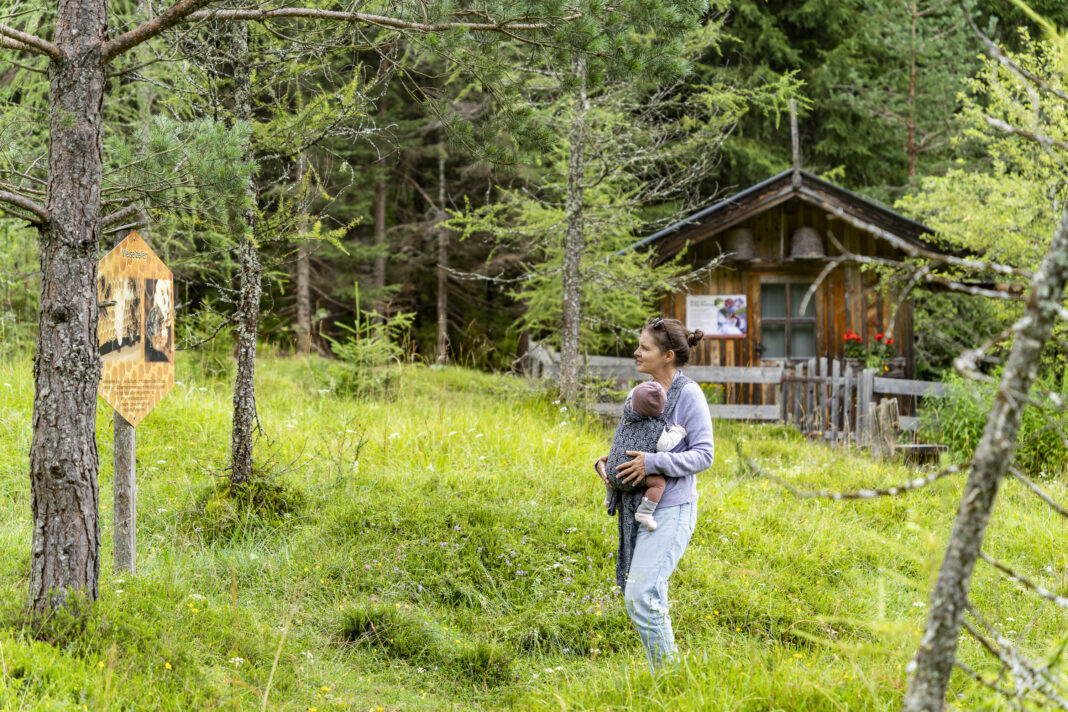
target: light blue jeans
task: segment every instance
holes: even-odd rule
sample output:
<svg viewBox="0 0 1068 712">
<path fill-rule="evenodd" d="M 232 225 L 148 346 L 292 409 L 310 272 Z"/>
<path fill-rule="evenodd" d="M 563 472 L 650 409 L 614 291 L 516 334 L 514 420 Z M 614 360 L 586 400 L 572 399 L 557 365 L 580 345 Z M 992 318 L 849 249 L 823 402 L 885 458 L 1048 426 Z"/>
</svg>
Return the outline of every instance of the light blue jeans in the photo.
<svg viewBox="0 0 1068 712">
<path fill-rule="evenodd" d="M 628 613 L 641 638 L 651 670 L 655 672 L 663 663 L 676 661 L 677 653 L 669 612 L 668 593 L 668 580 L 688 546 L 696 524 L 697 502 L 656 509 L 655 517 L 658 524 L 656 530 L 651 532 L 635 523 L 637 535 L 624 595 Z"/>
</svg>

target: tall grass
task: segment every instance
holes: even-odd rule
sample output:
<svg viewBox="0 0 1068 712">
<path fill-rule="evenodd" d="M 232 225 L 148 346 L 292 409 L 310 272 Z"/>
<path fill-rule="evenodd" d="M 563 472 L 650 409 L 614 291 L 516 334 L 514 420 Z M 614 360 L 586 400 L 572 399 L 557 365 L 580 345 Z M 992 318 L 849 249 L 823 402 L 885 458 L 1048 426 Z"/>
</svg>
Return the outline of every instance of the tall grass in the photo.
<svg viewBox="0 0 1068 712">
<path fill-rule="evenodd" d="M 693 542 L 672 581 L 672 614 L 684 660 L 672 675 L 651 676 L 614 584 L 615 523 L 599 508 L 603 493 L 590 464 L 607 449 L 611 425 L 569 410 L 520 380 L 452 368 L 404 367 L 395 400 L 348 400 L 323 388 L 316 359 L 265 359 L 259 369 L 259 404 L 266 437 L 257 446 L 257 462 L 270 464 L 287 504 L 265 515 L 249 508 L 204 506 L 224 483 L 229 404 L 228 385 L 190 361 L 180 361 L 176 390 L 139 426 L 139 575 L 117 577 L 110 569 L 110 419 L 99 409 L 104 563 L 100 598 L 83 629 L 58 629 L 43 643 L 23 621 L 30 529 L 27 465 L 32 401 L 29 361 L 0 363 L 0 418 L 10 434 L 0 445 L 0 593 L 8 603 L 0 628 L 0 708 L 36 710 L 344 709 L 423 710 L 452 709 L 896 710 L 925 612 L 926 596 L 961 485 L 949 480 L 910 497 L 863 503 L 796 501 L 768 483 L 741 475 L 733 444 L 798 485 L 839 489 L 895 482 L 915 474 L 894 464 L 875 464 L 859 453 L 805 442 L 784 428 L 718 425 L 716 464 L 699 478 L 700 516 Z M 991 526 L 988 551 L 1058 591 L 1065 587 L 1064 523 L 1008 482 Z M 1003 632 L 1038 652 L 1050 650 L 1068 621 L 980 568 L 972 591 L 976 604 L 1004 622 Z M 953 701 L 966 709 L 988 704 L 986 692 L 962 678 L 954 680 Z M 961 653 L 976 669 L 991 669 L 980 650 L 966 641 Z M 1068 491 L 1056 481 L 1048 488 L 1063 500 Z"/>
<path fill-rule="evenodd" d="M 1034 386 L 1031 397 L 1040 408 L 1028 408 L 1023 414 L 1015 463 L 1031 476 L 1043 478 L 1064 474 L 1068 460 L 1068 413 L 1062 409 L 1068 401 L 1068 370 L 1061 379 L 1046 373 Z M 933 441 L 948 445 L 955 459 L 969 461 L 981 437 L 997 391 L 998 374 L 994 373 L 993 383 L 982 383 L 952 374 L 945 380 L 947 391 L 945 397 L 925 399 L 920 413 L 925 436 Z"/>
</svg>

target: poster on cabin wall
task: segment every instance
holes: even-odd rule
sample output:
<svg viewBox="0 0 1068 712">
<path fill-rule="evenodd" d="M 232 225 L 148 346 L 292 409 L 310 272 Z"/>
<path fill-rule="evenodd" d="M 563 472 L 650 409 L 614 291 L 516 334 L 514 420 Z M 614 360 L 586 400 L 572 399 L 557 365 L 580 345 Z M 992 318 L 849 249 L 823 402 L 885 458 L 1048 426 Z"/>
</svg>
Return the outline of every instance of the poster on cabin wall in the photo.
<svg viewBox="0 0 1068 712">
<path fill-rule="evenodd" d="M 745 295 L 736 294 L 724 295 L 697 295 L 691 294 L 686 296 L 686 328 L 691 331 L 699 329 L 703 332 L 705 338 L 742 338 L 746 336 L 748 326 L 747 299 Z"/>
</svg>

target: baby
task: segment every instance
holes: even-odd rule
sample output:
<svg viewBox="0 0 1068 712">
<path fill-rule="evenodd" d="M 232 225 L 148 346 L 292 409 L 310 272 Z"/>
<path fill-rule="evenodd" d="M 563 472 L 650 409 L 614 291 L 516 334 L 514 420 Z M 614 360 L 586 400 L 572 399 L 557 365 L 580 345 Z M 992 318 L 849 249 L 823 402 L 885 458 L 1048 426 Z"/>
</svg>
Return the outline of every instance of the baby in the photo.
<svg viewBox="0 0 1068 712">
<path fill-rule="evenodd" d="M 606 464 L 606 473 L 614 486 L 607 487 L 605 505 L 611 512 L 615 510 L 616 498 L 620 492 L 634 491 L 646 486 L 643 498 L 634 515 L 635 520 L 649 531 L 656 530 L 657 524 L 653 515 L 666 487 L 666 480 L 664 476 L 653 474 L 647 475 L 643 485 L 637 486 L 624 484 L 619 481 L 617 467 L 633 458 L 626 455 L 626 451 L 663 452 L 672 450 L 687 434 L 681 425 L 667 425 L 664 413 L 667 398 L 663 387 L 654 381 L 640 383 L 634 390 L 628 402 L 624 404 L 623 415 L 615 433 Z"/>
</svg>

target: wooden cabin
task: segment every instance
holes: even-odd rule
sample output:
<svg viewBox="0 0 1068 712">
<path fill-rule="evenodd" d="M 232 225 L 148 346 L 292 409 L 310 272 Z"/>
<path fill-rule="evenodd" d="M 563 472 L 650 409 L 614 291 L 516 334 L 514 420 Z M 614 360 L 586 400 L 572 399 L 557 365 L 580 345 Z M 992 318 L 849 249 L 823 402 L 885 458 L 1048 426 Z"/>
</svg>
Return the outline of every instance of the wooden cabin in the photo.
<svg viewBox="0 0 1068 712">
<path fill-rule="evenodd" d="M 851 330 L 868 344 L 878 332 L 895 339 L 896 357 L 887 364 L 888 374 L 911 378 L 915 372 L 912 301 L 898 299 L 899 290 L 885 288 L 876 272 L 852 260 L 842 260 L 843 250 L 861 258 L 904 260 L 912 247 L 932 253 L 936 249 L 922 239 L 929 229 L 875 202 L 801 170 L 788 170 L 701 210 L 637 243 L 634 248 L 654 250 L 660 262 L 682 253 L 684 262 L 696 270 L 722 258 L 722 262 L 683 291 L 665 296 L 664 313 L 706 333 L 691 362 L 706 366 L 765 366 L 819 358 L 840 359 L 845 357 L 845 335 Z M 759 387 L 728 395 L 728 402 L 762 402 Z M 807 305 L 804 297 L 816 285 Z"/>
</svg>

